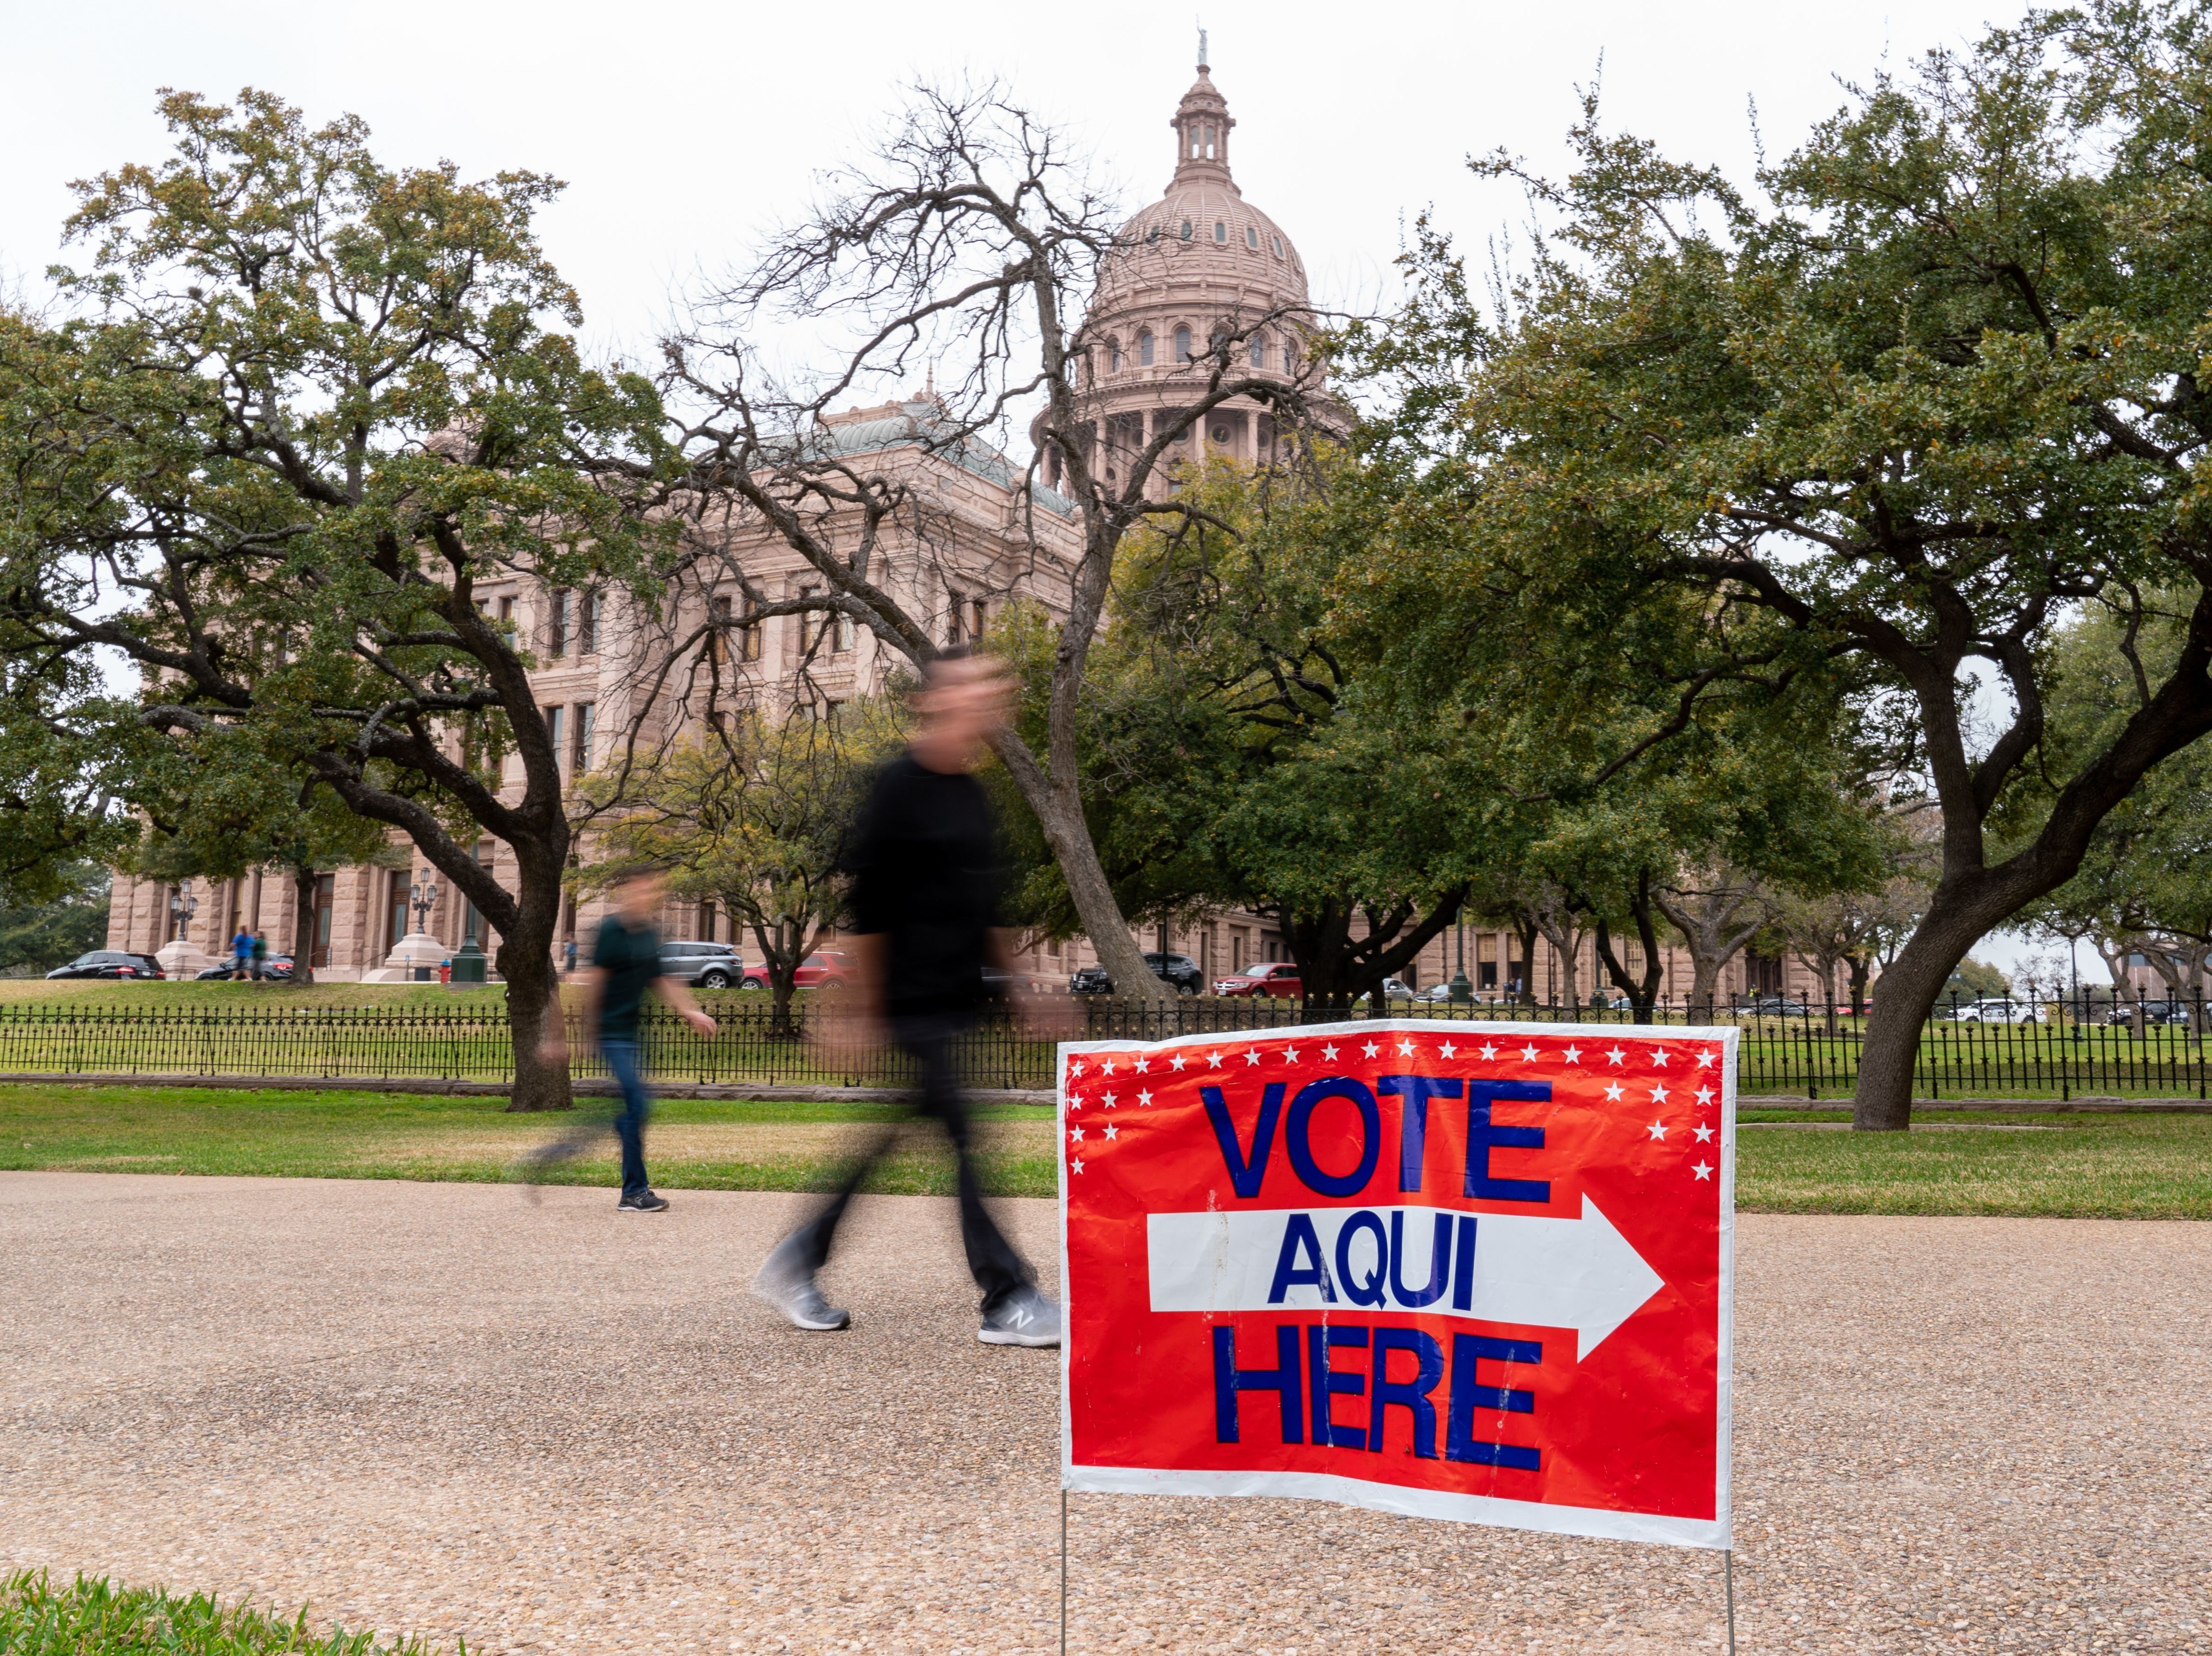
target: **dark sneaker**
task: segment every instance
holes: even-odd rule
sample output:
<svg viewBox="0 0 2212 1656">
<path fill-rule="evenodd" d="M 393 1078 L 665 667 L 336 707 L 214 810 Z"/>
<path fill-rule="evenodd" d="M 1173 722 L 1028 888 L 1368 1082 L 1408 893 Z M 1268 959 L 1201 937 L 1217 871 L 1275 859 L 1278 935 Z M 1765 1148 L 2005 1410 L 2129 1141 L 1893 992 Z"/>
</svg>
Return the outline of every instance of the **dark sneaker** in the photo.
<svg viewBox="0 0 2212 1656">
<path fill-rule="evenodd" d="M 1061 1315 L 1060 1307 L 1034 1288 L 1024 1288 L 1007 1296 L 997 1309 L 984 1316 L 976 1338 L 984 1344 L 1030 1347 L 1057 1347 L 1061 1340 Z"/>
<path fill-rule="evenodd" d="M 641 1192 L 624 1194 L 618 1204 L 618 1211 L 654 1213 L 665 1211 L 671 1206 L 668 1202 L 648 1189 Z"/>
<path fill-rule="evenodd" d="M 830 1331 L 846 1328 L 851 1321 L 848 1311 L 830 1306 L 817 1286 L 811 1273 L 793 1269 L 774 1253 L 750 1283 L 750 1293 L 778 1309 L 795 1327 L 810 1331 Z"/>
</svg>

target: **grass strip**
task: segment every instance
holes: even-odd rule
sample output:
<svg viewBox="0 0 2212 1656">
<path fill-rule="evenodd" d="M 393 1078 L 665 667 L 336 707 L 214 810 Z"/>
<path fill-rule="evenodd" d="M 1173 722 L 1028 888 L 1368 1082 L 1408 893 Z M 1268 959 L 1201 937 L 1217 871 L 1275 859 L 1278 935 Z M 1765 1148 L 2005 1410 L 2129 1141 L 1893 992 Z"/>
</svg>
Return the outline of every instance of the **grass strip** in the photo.
<svg viewBox="0 0 2212 1656">
<path fill-rule="evenodd" d="M 542 1143 L 605 1121 L 605 1106 L 550 1115 L 510 1115 L 497 1097 L 42 1084 L 0 1086 L 0 1168 L 491 1182 L 510 1178 L 517 1159 Z M 1837 1131 L 1745 1131 L 1738 1142 L 1738 1208 L 1747 1211 L 2212 1220 L 2212 1116 L 1940 1111 L 1919 1112 L 1923 1125 L 1981 1128 L 2027 1124 L 2049 1131 L 1948 1131 L 1877 1135 Z M 907 1123 L 896 1106 L 860 1102 L 670 1101 L 658 1107 L 647 1142 L 654 1182 L 668 1189 L 811 1191 L 830 1188 L 865 1143 L 888 1131 L 898 1135 L 868 1187 L 884 1193 L 951 1194 L 954 1168 L 941 1134 L 927 1123 Z M 1055 1126 L 1049 1109 L 995 1104 L 978 1109 L 978 1148 L 987 1190 L 993 1195 L 1049 1197 L 1056 1192 Z M 611 1137 L 603 1133 L 580 1158 L 550 1171 L 547 1182 L 613 1188 L 617 1168 Z M 1746 1108 L 1741 1119 L 1846 1123 L 1841 1110 Z"/>
<path fill-rule="evenodd" d="M 323 1635 L 310 1630 L 304 1609 L 288 1623 L 241 1603 L 226 1607 L 205 1592 L 181 1598 L 158 1588 L 118 1588 L 104 1578 L 77 1577 L 69 1587 L 57 1590 L 44 1572 L 26 1572 L 0 1580 L 0 1652 L 12 1656 L 431 1656 L 432 1646 L 413 1638 L 383 1643 L 369 1634 L 349 1634 L 338 1629 Z"/>
</svg>

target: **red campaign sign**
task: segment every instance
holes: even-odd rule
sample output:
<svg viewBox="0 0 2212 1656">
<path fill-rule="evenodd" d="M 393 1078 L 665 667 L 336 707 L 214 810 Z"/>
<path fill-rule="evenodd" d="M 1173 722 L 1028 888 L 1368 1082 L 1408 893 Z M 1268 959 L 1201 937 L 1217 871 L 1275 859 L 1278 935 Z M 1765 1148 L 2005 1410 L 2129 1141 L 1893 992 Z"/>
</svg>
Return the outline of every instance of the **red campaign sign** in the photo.
<svg viewBox="0 0 2212 1656">
<path fill-rule="evenodd" d="M 1073 1491 L 1306 1496 L 1434 1518 L 1700 1547 L 1728 1547 L 1735 1029 L 1414 1021 L 1348 1022 L 1158 1041 L 1068 1043 L 1059 1049 L 1065 1305 L 1063 1485 Z"/>
</svg>

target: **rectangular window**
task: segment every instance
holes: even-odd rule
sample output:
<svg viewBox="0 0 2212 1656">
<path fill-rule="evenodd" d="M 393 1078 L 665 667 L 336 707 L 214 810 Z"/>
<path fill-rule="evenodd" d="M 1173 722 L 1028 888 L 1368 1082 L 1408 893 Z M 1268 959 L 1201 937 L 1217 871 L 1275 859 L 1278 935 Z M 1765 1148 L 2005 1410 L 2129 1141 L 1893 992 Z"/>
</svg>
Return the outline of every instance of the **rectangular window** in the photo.
<svg viewBox="0 0 2212 1656">
<path fill-rule="evenodd" d="M 575 705 L 572 721 L 570 764 L 572 774 L 580 776 L 589 772 L 593 765 L 594 747 L 595 703 L 586 702 Z"/>
<path fill-rule="evenodd" d="M 333 925 L 335 874 L 324 874 L 316 877 L 312 894 L 311 968 L 320 968 L 330 966 L 330 948 Z"/>
<path fill-rule="evenodd" d="M 739 636 L 738 652 L 739 658 L 747 663 L 760 661 L 762 656 L 764 627 L 757 619 L 748 619 Z M 745 614 L 749 618 L 754 616 L 757 607 L 749 598 L 745 606 Z"/>
<path fill-rule="evenodd" d="M 562 707 L 556 706 L 544 709 L 544 715 L 549 743 L 553 751 L 557 766 L 562 761 L 564 733 L 567 728 Z"/>
<path fill-rule="evenodd" d="M 987 629 L 988 609 L 986 600 L 979 599 L 971 600 L 969 642 L 980 644 L 983 640 Z"/>
<path fill-rule="evenodd" d="M 728 631 L 732 619 L 732 600 L 728 595 L 713 597 L 710 604 L 712 628 L 708 646 L 712 658 L 718 665 L 729 660 Z"/>
<path fill-rule="evenodd" d="M 548 653 L 550 658 L 559 658 L 567 655 L 571 632 L 571 605 L 573 595 L 568 589 L 554 589 L 549 594 L 548 638 Z"/>
<path fill-rule="evenodd" d="M 601 596 L 598 591 L 587 591 L 582 594 L 580 614 L 579 653 L 586 657 L 598 652 Z"/>
<path fill-rule="evenodd" d="M 395 947 L 408 932 L 410 915 L 410 876 L 405 870 L 395 870 L 388 872 L 389 891 L 386 952 Z"/>
<path fill-rule="evenodd" d="M 504 625 L 511 627 L 514 615 L 514 599 L 511 595 L 501 597 L 496 603 L 496 614 L 498 621 Z"/>
<path fill-rule="evenodd" d="M 947 646 L 957 646 L 963 641 L 963 629 L 969 601 L 964 595 L 956 591 L 948 591 L 947 622 L 945 642 Z"/>
</svg>

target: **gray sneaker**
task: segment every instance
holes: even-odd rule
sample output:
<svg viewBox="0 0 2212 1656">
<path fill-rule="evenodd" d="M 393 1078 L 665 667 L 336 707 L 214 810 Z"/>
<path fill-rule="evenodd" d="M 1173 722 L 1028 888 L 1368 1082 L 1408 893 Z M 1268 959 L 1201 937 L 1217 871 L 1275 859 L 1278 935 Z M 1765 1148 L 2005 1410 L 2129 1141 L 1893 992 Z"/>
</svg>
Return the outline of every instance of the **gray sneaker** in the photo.
<svg viewBox="0 0 2212 1656">
<path fill-rule="evenodd" d="M 1061 1339 L 1061 1313 L 1059 1307 L 1032 1287 L 1025 1287 L 1007 1296 L 997 1309 L 984 1316 L 976 1338 L 984 1344 L 1041 1348 L 1059 1346 Z"/>
<path fill-rule="evenodd" d="M 793 1270 L 773 1253 L 750 1283 L 750 1293 L 778 1309 L 795 1327 L 810 1331 L 827 1331 L 844 1329 L 851 1322 L 848 1311 L 830 1306 L 818 1289 L 811 1273 Z"/>
</svg>

